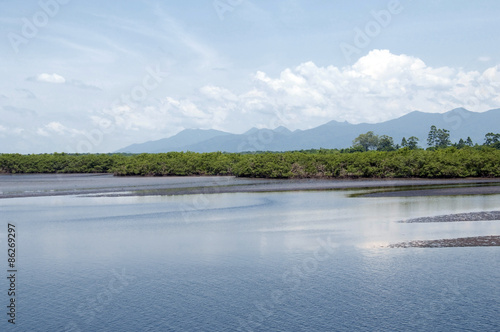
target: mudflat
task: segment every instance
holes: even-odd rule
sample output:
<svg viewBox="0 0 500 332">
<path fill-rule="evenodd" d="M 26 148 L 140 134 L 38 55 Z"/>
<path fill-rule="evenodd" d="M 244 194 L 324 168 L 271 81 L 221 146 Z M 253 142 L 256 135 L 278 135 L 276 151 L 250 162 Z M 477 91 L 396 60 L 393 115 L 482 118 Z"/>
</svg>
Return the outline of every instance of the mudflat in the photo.
<svg viewBox="0 0 500 332">
<path fill-rule="evenodd" d="M 393 244 L 389 245 L 390 248 L 438 248 L 461 247 L 483 247 L 500 246 L 500 236 L 479 236 L 475 237 L 471 237 L 450 239 L 428 240 L 423 240 L 411 241 Z"/>
<path fill-rule="evenodd" d="M 106 196 L 134 196 L 157 195 L 203 194 L 222 193 L 287 191 L 310 190 L 361 189 L 367 189 L 363 196 L 381 197 L 400 196 L 459 195 L 500 194 L 500 179 L 471 178 L 463 179 L 317 179 L 269 179 L 239 178 L 232 176 L 143 177 L 137 176 L 118 177 L 110 174 L 22 174 L 18 175 L 0 175 L 0 198 L 95 194 Z"/>
<path fill-rule="evenodd" d="M 66 195 L 125 196 L 143 196 L 260 192 L 298 191 L 313 190 L 353 190 L 352 196 L 377 197 L 452 195 L 473 195 L 500 194 L 500 179 L 471 178 L 463 179 L 308 179 L 269 179 L 239 178 L 232 176 L 138 177 L 119 177 L 108 174 L 23 174 L 19 175 L 0 175 L 0 198 L 13 198 Z M 493 234 L 487 236 L 466 238 L 431 240 L 420 240 L 391 244 L 389 248 L 404 248 L 421 247 L 428 248 L 445 247 L 500 246 L 500 236 Z M 461 213 L 417 218 L 398 221 L 404 223 L 471 222 L 500 220 L 500 211 L 476 211 L 468 213 Z"/>
</svg>

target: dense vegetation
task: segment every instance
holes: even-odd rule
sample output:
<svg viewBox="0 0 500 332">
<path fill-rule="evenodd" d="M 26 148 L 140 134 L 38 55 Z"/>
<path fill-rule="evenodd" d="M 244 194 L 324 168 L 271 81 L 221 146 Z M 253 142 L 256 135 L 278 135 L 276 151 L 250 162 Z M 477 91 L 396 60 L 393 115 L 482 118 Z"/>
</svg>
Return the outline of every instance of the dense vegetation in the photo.
<svg viewBox="0 0 500 332">
<path fill-rule="evenodd" d="M 460 149 L 450 147 L 445 149 L 431 150 L 412 150 L 405 148 L 394 151 L 374 151 L 345 153 L 335 150 L 324 150 L 276 153 L 237 154 L 213 153 L 174 152 L 156 154 L 122 155 L 87 154 L 83 155 L 61 154 L 44 154 L 34 155 L 4 154 L 0 155 L 0 173 L 95 173 L 108 172 L 117 175 L 144 175 L 151 176 L 174 175 L 184 176 L 189 175 L 232 175 L 246 177 L 285 178 L 326 177 L 345 178 L 374 177 L 500 177 L 500 150 L 489 147 L 481 147 L 477 148 L 467 147 Z"/>
<path fill-rule="evenodd" d="M 374 135 L 371 131 L 355 139 L 351 148 L 339 150 L 335 149 L 326 149 L 290 152 L 230 153 L 215 152 L 211 153 L 177 152 L 132 155 L 116 154 L 68 154 L 62 153 L 29 155 L 13 154 L 0 154 L 0 173 L 14 174 L 23 173 L 112 173 L 116 175 L 166 176 L 211 175 L 233 175 L 241 177 L 280 178 L 352 178 L 421 177 L 425 178 L 450 177 L 500 177 L 500 134 L 489 133 L 485 136 L 485 144 L 472 146 L 471 138 L 452 145 L 449 141 L 448 131 L 433 128 L 430 132 L 428 142 L 429 148 L 425 150 L 418 147 L 418 139 L 414 137 L 402 140 L 402 146 L 394 145 L 391 137 Z"/>
</svg>

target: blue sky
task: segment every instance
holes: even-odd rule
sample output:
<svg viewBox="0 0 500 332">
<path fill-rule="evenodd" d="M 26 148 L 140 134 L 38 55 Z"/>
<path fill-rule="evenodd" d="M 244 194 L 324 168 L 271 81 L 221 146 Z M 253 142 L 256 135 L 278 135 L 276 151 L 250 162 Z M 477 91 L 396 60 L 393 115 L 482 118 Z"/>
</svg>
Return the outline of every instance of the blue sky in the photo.
<svg viewBox="0 0 500 332">
<path fill-rule="evenodd" d="M 478 112 L 500 107 L 500 1 L 304 1 L 217 0 L 163 1 L 104 1 L 54 0 L 28 1 L 0 0 L 0 152 L 38 153 L 43 152 L 110 152 L 127 145 L 171 136 L 186 128 L 218 129 L 239 134 L 253 127 L 273 128 L 282 125 L 292 129 L 308 129 L 333 120 L 355 123 L 385 121 L 417 110 L 440 113 L 462 106 Z"/>
</svg>

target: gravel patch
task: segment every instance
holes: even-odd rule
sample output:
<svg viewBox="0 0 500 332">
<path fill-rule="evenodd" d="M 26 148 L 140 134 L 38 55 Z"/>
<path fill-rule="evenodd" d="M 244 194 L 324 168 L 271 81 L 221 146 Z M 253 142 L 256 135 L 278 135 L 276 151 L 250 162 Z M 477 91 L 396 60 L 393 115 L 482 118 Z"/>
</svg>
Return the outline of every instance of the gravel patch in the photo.
<svg viewBox="0 0 500 332">
<path fill-rule="evenodd" d="M 471 237 L 450 239 L 430 240 L 420 240 L 404 242 L 400 243 L 392 244 L 387 247 L 392 248 L 435 248 L 458 247 L 483 247 L 500 246 L 500 236 L 479 236 L 477 237 Z"/>
<path fill-rule="evenodd" d="M 485 211 L 483 212 L 479 212 L 461 213 L 444 215 L 424 217 L 410 219 L 398 221 L 400 223 L 423 223 L 446 222 L 451 222 L 474 221 L 481 221 L 500 220 L 500 211 Z"/>
</svg>

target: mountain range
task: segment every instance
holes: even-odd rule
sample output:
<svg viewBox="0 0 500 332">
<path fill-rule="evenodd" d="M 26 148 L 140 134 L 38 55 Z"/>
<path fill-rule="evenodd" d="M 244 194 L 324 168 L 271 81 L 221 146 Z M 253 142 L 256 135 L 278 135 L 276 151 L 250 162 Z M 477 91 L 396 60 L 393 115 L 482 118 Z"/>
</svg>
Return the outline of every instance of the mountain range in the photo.
<svg viewBox="0 0 500 332">
<path fill-rule="evenodd" d="M 291 131 L 283 126 L 273 129 L 261 129 L 253 128 L 242 134 L 234 134 L 216 130 L 186 129 L 171 137 L 138 144 L 133 144 L 116 151 L 120 153 L 156 153 L 174 151 L 212 152 L 216 151 L 231 152 L 260 151 L 283 151 L 326 148 L 346 148 L 352 146 L 352 142 L 358 135 L 371 131 L 379 135 L 387 135 L 393 137 L 395 143 L 400 143 L 403 137 L 417 136 L 420 147 L 426 147 L 426 141 L 430 128 L 433 124 L 439 129 L 446 129 L 450 131 L 450 138 L 452 142 L 456 142 L 461 138 L 465 139 L 470 136 L 474 143 L 483 144 L 485 134 L 491 132 L 500 134 L 500 109 L 496 109 L 485 112 L 471 112 L 463 108 L 458 108 L 445 113 L 428 113 L 415 111 L 398 118 L 384 122 L 372 124 L 367 123 L 353 124 L 346 122 L 331 121 L 327 123 L 311 129 Z"/>
</svg>

